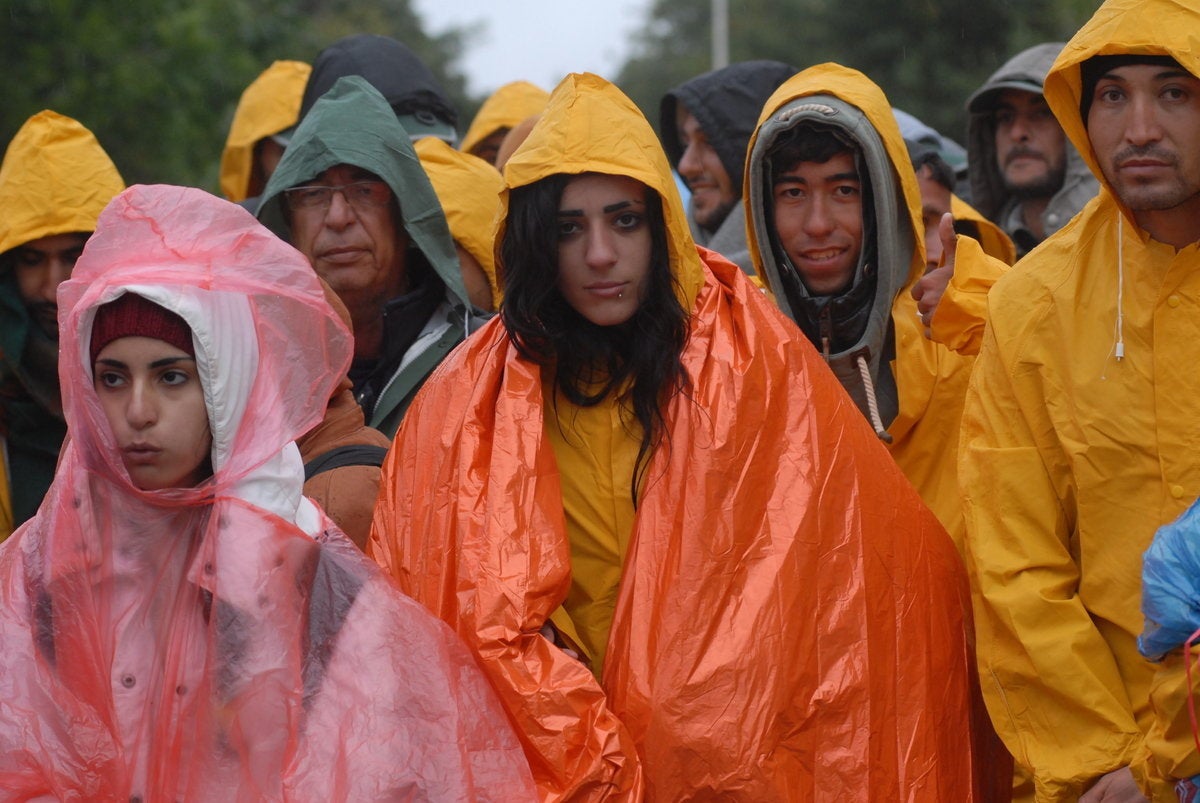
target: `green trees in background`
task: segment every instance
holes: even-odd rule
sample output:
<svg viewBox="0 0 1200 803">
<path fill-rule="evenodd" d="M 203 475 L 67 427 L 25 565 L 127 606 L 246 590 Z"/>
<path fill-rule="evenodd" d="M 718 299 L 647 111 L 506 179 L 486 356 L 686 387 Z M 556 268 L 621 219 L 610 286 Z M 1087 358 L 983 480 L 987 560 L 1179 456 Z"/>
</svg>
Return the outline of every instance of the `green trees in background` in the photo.
<svg viewBox="0 0 1200 803">
<path fill-rule="evenodd" d="M 94 131 L 128 182 L 170 182 L 216 189 L 220 152 L 241 90 L 276 58 L 311 61 L 323 47 L 343 36 L 362 31 L 390 35 L 409 45 L 434 70 L 460 111 L 463 131 L 482 99 L 469 97 L 458 63 L 470 32 L 459 28 L 434 37 L 427 35 L 409 0 L 83 0 L 4 0 L 0 7 L 0 143 L 7 143 L 27 117 L 46 107 L 74 117 Z M 1097 0 L 730 0 L 731 59 L 772 58 L 804 67 L 831 59 L 862 70 L 879 82 L 893 103 L 961 142 L 965 128 L 963 105 L 968 94 L 1009 55 L 1035 42 L 1066 39 L 1096 10 Z M 669 88 L 710 68 L 710 0 L 651 0 L 647 18 L 617 81 L 657 126 L 659 99 Z"/>
<path fill-rule="evenodd" d="M 75 118 L 94 132 L 128 183 L 161 182 L 195 185 L 215 191 L 220 155 L 233 111 L 242 90 L 276 58 L 311 62 L 322 48 L 345 35 L 361 32 L 387 34 L 409 45 L 434 71 L 463 114 L 475 106 L 466 95 L 465 79 L 454 67 L 463 46 L 462 33 L 455 31 L 435 37 L 427 36 L 407 0 L 376 0 L 370 3 L 338 0 L 6 0 L 0 7 L 0 143 L 7 143 L 27 117 L 46 107 Z"/>
<path fill-rule="evenodd" d="M 1102 0 L 817 0 L 729 0 L 730 57 L 732 61 L 764 58 L 780 60 L 801 68 L 832 60 L 863 71 L 882 87 L 891 102 L 952 138 L 963 141 L 966 124 L 964 105 L 969 94 L 1013 53 L 1042 41 L 1066 41 L 1093 13 Z M 711 0 L 652 0 L 648 22 L 634 43 L 633 54 L 616 78 L 618 83 L 657 126 L 659 98 L 673 86 L 710 69 Z"/>
</svg>

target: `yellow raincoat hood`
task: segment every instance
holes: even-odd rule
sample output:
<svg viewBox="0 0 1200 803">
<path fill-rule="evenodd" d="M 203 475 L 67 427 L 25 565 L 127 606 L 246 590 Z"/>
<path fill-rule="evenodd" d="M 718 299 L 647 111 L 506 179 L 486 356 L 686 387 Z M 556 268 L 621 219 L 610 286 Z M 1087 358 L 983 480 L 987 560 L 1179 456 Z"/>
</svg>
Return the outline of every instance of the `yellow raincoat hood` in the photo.
<svg viewBox="0 0 1200 803">
<path fill-rule="evenodd" d="M 124 189 L 124 183 L 113 163 L 91 132 L 75 120 L 46 109 L 28 119 L 14 137 L 0 166 L 0 254 L 25 243 L 45 237 L 74 232 L 92 233 L 100 213 L 112 198 Z"/>
<path fill-rule="evenodd" d="M 743 182 L 743 198 L 754 198 L 755 213 L 748 226 L 747 235 L 757 274 L 765 279 L 777 297 L 781 297 L 779 269 L 774 263 L 764 212 L 767 207 L 757 195 L 770 194 L 770 186 L 763 187 L 765 154 L 777 134 L 794 126 L 798 117 L 819 121 L 825 112 L 807 107 L 822 96 L 846 104 L 831 119 L 858 142 L 871 179 L 876 200 L 877 229 L 880 243 L 881 298 L 894 296 L 896 282 L 907 289 L 924 272 L 924 244 L 912 234 L 922 231 L 920 192 L 912 169 L 897 169 L 910 164 L 908 153 L 890 104 L 881 89 L 861 72 L 833 63 L 826 63 L 806 69 L 786 81 L 766 102 L 747 150 L 747 165 Z M 895 266 L 885 264 L 889 236 L 885 226 L 899 226 L 913 242 L 909 259 L 899 256 Z M 889 176 L 899 186 L 904 208 L 885 210 L 878 205 L 886 200 L 879 184 Z M 886 275 L 893 284 L 884 289 L 882 279 Z M 883 152 L 875 151 L 876 139 Z M 854 119 L 855 110 L 862 118 Z"/>
<path fill-rule="evenodd" d="M 279 60 L 274 62 L 244 90 L 237 106 L 222 156 L 220 172 L 220 186 L 223 194 L 229 201 L 238 202 L 246 199 L 251 176 L 254 147 L 259 140 L 282 132 L 297 122 L 302 96 L 311 71 L 311 66 L 303 62 Z"/>
<path fill-rule="evenodd" d="M 701 264 L 667 159 L 652 128 L 634 104 L 617 87 L 599 76 L 584 73 L 567 76 L 553 92 L 544 113 L 523 143 L 506 163 L 504 171 L 506 190 L 501 197 L 500 221 L 507 220 L 509 190 L 531 184 L 554 174 L 599 173 L 632 177 L 659 194 L 667 227 L 668 248 L 678 296 L 683 308 L 689 311 L 704 280 Z M 497 233 L 496 243 L 504 237 L 503 221 Z"/>
<path fill-rule="evenodd" d="M 514 81 L 500 87 L 485 101 L 473 119 L 460 144 L 460 150 L 469 153 L 482 141 L 501 129 L 511 129 L 526 118 L 539 114 L 543 111 L 549 98 L 549 93 L 528 81 Z"/>
<path fill-rule="evenodd" d="M 441 204 L 453 239 L 470 253 L 480 265 L 486 275 L 492 293 L 493 309 L 498 307 L 503 296 L 497 280 L 494 241 L 499 195 L 503 188 L 503 179 L 492 166 L 467 152 L 456 150 L 442 140 L 434 137 L 425 137 L 414 143 L 414 148 Z"/>
</svg>

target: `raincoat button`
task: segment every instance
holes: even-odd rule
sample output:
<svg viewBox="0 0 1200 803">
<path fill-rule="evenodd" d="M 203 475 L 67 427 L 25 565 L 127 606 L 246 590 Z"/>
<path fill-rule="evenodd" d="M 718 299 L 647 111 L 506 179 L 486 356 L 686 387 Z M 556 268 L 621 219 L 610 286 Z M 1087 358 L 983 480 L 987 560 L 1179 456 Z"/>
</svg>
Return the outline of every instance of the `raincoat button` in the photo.
<svg viewBox="0 0 1200 803">
<path fill-rule="evenodd" d="M 130 796 L 129 803 L 142 803 L 143 799 L 141 795 L 135 794 Z"/>
<path fill-rule="evenodd" d="M 177 695 L 181 696 L 187 693 L 187 686 L 181 684 L 176 687 L 175 691 Z"/>
<path fill-rule="evenodd" d="M 1184 488 L 1179 485 L 1172 485 L 1170 489 L 1171 494 L 1174 498 L 1178 499 L 1184 496 Z"/>
<path fill-rule="evenodd" d="M 126 688 L 133 688 L 136 684 L 136 678 L 131 674 L 126 674 L 121 677 L 121 681 L 122 685 Z"/>
<path fill-rule="evenodd" d="M 214 570 L 213 564 L 210 562 L 206 562 L 204 566 L 204 572 L 207 574 L 213 574 Z"/>
<path fill-rule="evenodd" d="M 1174 294 L 1168 297 L 1168 305 L 1173 308 L 1175 308 L 1179 306 L 1181 302 L 1180 296 Z"/>
</svg>

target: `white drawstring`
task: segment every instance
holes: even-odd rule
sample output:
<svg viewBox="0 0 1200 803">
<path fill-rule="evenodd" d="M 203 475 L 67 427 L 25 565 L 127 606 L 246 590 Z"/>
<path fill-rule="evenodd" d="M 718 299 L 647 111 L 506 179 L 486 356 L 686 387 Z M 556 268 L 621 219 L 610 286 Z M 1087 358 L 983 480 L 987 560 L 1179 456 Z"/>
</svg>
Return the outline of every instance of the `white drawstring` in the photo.
<svg viewBox="0 0 1200 803">
<path fill-rule="evenodd" d="M 1117 219 L 1118 223 L 1117 229 L 1118 235 L 1117 251 L 1118 257 L 1118 281 L 1116 323 L 1116 340 L 1114 350 L 1115 356 L 1118 361 L 1122 360 L 1124 356 L 1123 325 L 1123 215 L 1118 213 Z"/>
<path fill-rule="evenodd" d="M 868 407 L 870 421 L 878 437 L 886 443 L 891 444 L 894 438 L 884 428 L 879 411 L 875 391 L 868 364 L 861 351 L 855 358 L 864 386 Z"/>
</svg>

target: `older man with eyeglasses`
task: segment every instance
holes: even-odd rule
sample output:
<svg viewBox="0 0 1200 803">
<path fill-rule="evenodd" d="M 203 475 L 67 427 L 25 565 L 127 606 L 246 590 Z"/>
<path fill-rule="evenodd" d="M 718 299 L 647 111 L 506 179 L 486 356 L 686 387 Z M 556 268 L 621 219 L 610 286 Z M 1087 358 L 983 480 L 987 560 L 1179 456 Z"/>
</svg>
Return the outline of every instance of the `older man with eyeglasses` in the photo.
<svg viewBox="0 0 1200 803">
<path fill-rule="evenodd" d="M 383 96 L 362 78 L 353 76 L 340 79 L 305 115 L 263 195 L 258 217 L 301 251 L 349 309 L 356 344 L 350 377 L 368 423 L 392 437 L 412 397 L 442 358 L 480 322 L 468 299 L 445 215 L 405 131 Z"/>
</svg>

